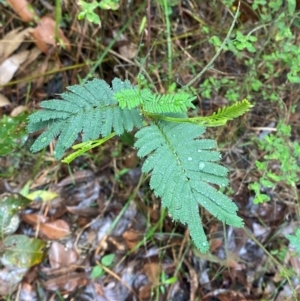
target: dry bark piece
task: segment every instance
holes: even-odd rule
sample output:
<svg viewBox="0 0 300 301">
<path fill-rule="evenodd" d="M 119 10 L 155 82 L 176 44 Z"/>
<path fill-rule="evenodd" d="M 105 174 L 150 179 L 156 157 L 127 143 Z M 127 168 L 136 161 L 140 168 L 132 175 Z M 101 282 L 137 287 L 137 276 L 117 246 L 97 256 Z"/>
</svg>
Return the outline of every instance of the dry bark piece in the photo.
<svg viewBox="0 0 300 301">
<path fill-rule="evenodd" d="M 27 22 L 37 22 L 39 19 L 38 15 L 35 13 L 34 9 L 31 4 L 29 4 L 27 0 L 7 0 L 7 2 L 14 11 L 21 19 L 22 21 Z"/>
<path fill-rule="evenodd" d="M 55 26 L 56 26 L 55 22 L 52 18 L 48 16 L 43 16 L 40 20 L 37 27 L 32 31 L 32 35 L 38 48 L 44 53 L 48 53 L 49 50 L 51 46 L 54 47 L 61 42 L 61 46 L 66 48 L 69 52 L 71 48 L 69 41 L 60 28 L 58 31 L 58 37 L 56 37 L 60 40 L 58 42 L 56 41 L 55 32 Z"/>
</svg>

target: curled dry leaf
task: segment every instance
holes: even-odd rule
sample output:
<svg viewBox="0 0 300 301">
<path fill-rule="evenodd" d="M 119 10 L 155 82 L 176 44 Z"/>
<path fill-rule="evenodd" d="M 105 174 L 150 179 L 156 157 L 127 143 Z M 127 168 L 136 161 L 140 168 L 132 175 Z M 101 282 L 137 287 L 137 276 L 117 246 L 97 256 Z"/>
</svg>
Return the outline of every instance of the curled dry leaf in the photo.
<svg viewBox="0 0 300 301">
<path fill-rule="evenodd" d="M 133 59 L 136 56 L 137 52 L 137 47 L 134 43 L 130 42 L 128 45 L 124 45 L 119 47 L 119 53 L 124 57 L 129 59 Z"/>
<path fill-rule="evenodd" d="M 10 114 L 11 117 L 15 117 L 26 111 L 28 111 L 28 108 L 27 107 L 23 105 L 18 105 L 20 106 L 15 107 Z"/>
<path fill-rule="evenodd" d="M 131 59 L 135 57 L 137 53 L 137 46 L 133 43 L 128 41 L 128 38 L 122 34 L 121 34 L 118 39 L 118 43 L 119 42 L 124 45 L 122 45 L 118 47 L 120 55 L 128 59 Z M 116 37 L 117 33 L 116 31 L 113 31 L 113 36 Z"/>
<path fill-rule="evenodd" d="M 7 2 L 18 16 L 20 17 L 22 21 L 27 22 L 38 21 L 39 17 L 38 16 L 35 12 L 33 7 L 29 4 L 27 0 L 7 0 Z"/>
<path fill-rule="evenodd" d="M 28 28 L 21 31 L 20 32 L 21 27 L 11 31 L 4 36 L 0 41 L 0 62 L 2 62 L 14 52 L 31 32 L 32 32 L 32 28 Z"/>
<path fill-rule="evenodd" d="M 11 106 L 11 104 L 7 97 L 2 94 L 0 94 L 0 107 L 9 106 Z"/>
<path fill-rule="evenodd" d="M 47 53 L 48 53 L 49 50 L 51 46 L 55 46 L 59 43 L 61 43 L 61 46 L 66 48 L 69 52 L 70 48 L 70 43 L 68 39 L 66 37 L 61 29 L 58 30 L 58 35 L 57 39 L 60 41 L 56 42 L 55 31 L 55 22 L 52 18 L 48 16 L 43 16 L 45 17 L 41 18 L 39 23 L 37 27 L 32 31 L 32 35 L 34 39 L 36 44 L 42 52 Z"/>
<path fill-rule="evenodd" d="M 13 77 L 15 73 L 18 69 L 20 65 L 21 64 L 27 59 L 29 52 L 30 51 L 25 50 L 6 59 L 0 66 L 0 85 L 4 85 L 10 81 Z"/>
</svg>

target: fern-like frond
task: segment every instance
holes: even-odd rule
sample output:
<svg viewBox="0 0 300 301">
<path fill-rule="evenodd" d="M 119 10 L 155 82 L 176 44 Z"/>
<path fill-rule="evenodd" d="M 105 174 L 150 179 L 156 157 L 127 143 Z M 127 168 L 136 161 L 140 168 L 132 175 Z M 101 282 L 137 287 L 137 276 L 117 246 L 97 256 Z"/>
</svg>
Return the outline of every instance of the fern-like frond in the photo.
<svg viewBox="0 0 300 301">
<path fill-rule="evenodd" d="M 160 95 L 160 94 L 155 95 L 155 94 L 148 98 L 143 98 L 143 110 L 147 112 L 160 114 L 161 113 L 175 113 L 186 112 L 190 108 L 194 108 L 192 102 L 196 97 L 184 92 L 179 92 L 175 94 L 164 94 Z"/>
<path fill-rule="evenodd" d="M 167 113 L 175 113 L 186 112 L 190 108 L 194 108 L 192 102 L 196 97 L 182 91 L 175 94 L 165 94 L 161 95 L 152 93 L 149 89 L 144 89 L 140 90 L 136 89 L 130 89 L 128 90 L 124 90 L 120 92 L 115 94 L 115 97 L 119 103 L 121 108 L 126 108 L 131 109 L 140 106 L 143 110 L 147 112 L 156 114 Z"/>
<path fill-rule="evenodd" d="M 229 198 L 211 186 L 209 183 L 222 187 L 228 185 L 227 174 L 227 169 L 215 163 L 220 160 L 220 153 L 212 149 L 216 147 L 216 141 L 208 139 L 198 139 L 205 131 L 205 127 L 190 123 L 172 123 L 164 121 L 157 121 L 148 126 L 138 131 L 135 135 L 137 139 L 135 146 L 139 149 L 137 154 L 141 157 L 148 156 L 144 163 L 142 168 L 143 172 L 147 173 L 152 171 L 150 185 L 157 196 L 161 197 L 163 206 L 167 208 L 174 220 L 178 220 L 189 227 L 191 236 L 197 247 L 203 252 L 208 252 L 209 246 L 201 222 L 198 205 L 199 204 L 220 220 L 230 225 L 238 227 L 243 227 L 243 220 L 236 215 L 237 207 Z"/>
<path fill-rule="evenodd" d="M 116 78 L 112 83 L 112 89 L 104 80 L 95 79 L 86 83 L 82 86 L 76 85 L 67 88 L 71 92 L 61 93 L 61 100 L 57 99 L 42 102 L 41 105 L 42 110 L 34 113 L 29 117 L 28 132 L 34 132 L 45 128 L 45 130 L 34 143 L 31 148 L 32 152 L 37 152 L 46 146 L 55 138 L 59 136 L 55 149 L 55 158 L 61 158 L 65 150 L 71 146 L 77 138 L 79 133 L 82 133 L 82 140 L 85 141 L 96 139 L 100 137 L 105 137 L 114 132 L 119 136 L 125 131 L 130 131 L 135 127 L 139 128 L 142 124 L 142 120 L 138 109 L 121 109 L 113 95 L 123 90 L 133 89 L 129 81 L 122 81 Z"/>
<path fill-rule="evenodd" d="M 213 113 L 212 115 L 203 117 L 198 117 L 190 118 L 190 122 L 201 124 L 207 126 L 218 126 L 226 124 L 227 121 L 232 120 L 242 115 L 248 111 L 249 111 L 249 109 L 253 107 L 247 99 L 237 102 L 230 106 L 226 106 L 218 109 L 218 111 Z"/>
<path fill-rule="evenodd" d="M 119 104 L 122 109 L 126 108 L 130 109 L 135 108 L 141 105 L 142 105 L 143 99 L 145 97 L 147 97 L 147 94 L 152 95 L 151 91 L 148 89 L 139 90 L 136 88 L 132 89 L 123 90 L 115 94 L 115 97 Z"/>
</svg>

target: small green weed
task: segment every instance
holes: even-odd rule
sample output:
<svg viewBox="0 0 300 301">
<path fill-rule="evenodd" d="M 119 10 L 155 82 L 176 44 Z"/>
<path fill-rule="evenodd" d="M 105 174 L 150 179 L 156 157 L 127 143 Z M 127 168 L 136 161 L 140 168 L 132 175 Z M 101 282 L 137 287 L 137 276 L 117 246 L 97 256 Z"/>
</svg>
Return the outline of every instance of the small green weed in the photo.
<svg viewBox="0 0 300 301">
<path fill-rule="evenodd" d="M 99 278 L 105 274 L 105 268 L 112 266 L 113 261 L 115 257 L 115 255 L 113 254 L 110 254 L 103 256 L 101 260 L 101 263 L 93 267 L 91 274 L 91 278 L 94 279 Z"/>
<path fill-rule="evenodd" d="M 81 7 L 81 11 L 78 15 L 78 19 L 81 20 L 85 18 L 90 22 L 96 24 L 101 25 L 101 21 L 99 15 L 94 12 L 95 9 L 99 8 L 104 10 L 108 10 L 110 9 L 115 10 L 119 8 L 119 0 L 103 0 L 99 1 L 99 2 L 95 0 L 91 2 L 90 3 L 82 0 L 79 0 L 79 4 Z"/>
<path fill-rule="evenodd" d="M 300 229 L 298 228 L 297 230 L 296 228 L 295 235 L 286 235 L 287 239 L 289 240 L 291 244 L 295 249 L 299 256 L 300 256 Z"/>
<path fill-rule="evenodd" d="M 250 189 L 254 190 L 255 194 L 254 203 L 262 203 L 270 200 L 270 196 L 261 192 L 266 189 L 275 189 L 276 185 L 281 182 L 293 188 L 294 188 L 299 181 L 300 167 L 298 163 L 300 159 L 300 146 L 297 141 L 291 142 L 291 126 L 279 121 L 276 134 L 269 134 L 262 140 L 257 138 L 257 142 L 260 150 L 266 153 L 262 161 L 257 160 L 255 164 L 257 168 L 262 174 L 258 181 L 249 185 Z"/>
<path fill-rule="evenodd" d="M 25 128 L 26 122 L 27 114 L 22 114 L 15 117 L 10 117 L 4 114 L 0 119 L 0 156 L 2 156 L 10 154 L 16 150 L 22 147 L 28 138 L 28 134 L 26 132 L 26 126 Z"/>
<path fill-rule="evenodd" d="M 163 271 L 162 270 L 160 277 L 160 283 L 158 287 L 158 288 L 161 294 L 166 294 L 166 286 L 168 286 L 178 281 L 178 278 L 175 276 L 168 278 L 165 272 Z M 159 295 L 159 293 L 157 290 L 157 295 Z"/>
</svg>

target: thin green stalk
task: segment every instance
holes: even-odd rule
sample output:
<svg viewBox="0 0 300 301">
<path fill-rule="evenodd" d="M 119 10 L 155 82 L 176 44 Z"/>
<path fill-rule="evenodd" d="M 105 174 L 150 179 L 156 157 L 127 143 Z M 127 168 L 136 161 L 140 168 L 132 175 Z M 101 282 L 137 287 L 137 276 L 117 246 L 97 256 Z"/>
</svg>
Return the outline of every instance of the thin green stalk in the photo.
<svg viewBox="0 0 300 301">
<path fill-rule="evenodd" d="M 55 39 L 57 42 L 61 42 L 59 40 L 59 27 L 61 19 L 61 0 L 56 0 L 55 3 Z"/>
<path fill-rule="evenodd" d="M 225 125 L 227 121 L 232 120 L 242 115 L 248 111 L 252 106 L 248 100 L 244 99 L 243 101 L 238 102 L 233 105 L 224 108 L 216 112 L 209 116 L 204 116 L 190 117 L 192 118 L 186 117 L 182 118 L 174 117 L 158 114 L 151 113 L 149 112 L 143 111 L 143 115 L 144 115 L 152 119 L 168 121 L 168 122 L 191 123 L 205 126 L 206 127 L 213 127 Z"/>
<path fill-rule="evenodd" d="M 170 85 L 172 80 L 172 46 L 171 33 L 170 22 L 168 14 L 168 3 L 170 3 L 166 0 L 163 0 L 164 10 L 166 23 L 167 37 L 168 58 L 168 85 Z"/>
<path fill-rule="evenodd" d="M 240 2 L 239 2 L 237 10 L 235 14 L 234 19 L 228 32 L 223 42 L 215 55 L 210 61 L 199 74 L 195 77 L 188 83 L 184 86 L 183 85 L 182 90 L 184 90 L 186 89 L 195 83 L 208 69 L 212 68 L 214 62 L 220 54 L 224 48 L 225 45 L 229 39 L 235 24 L 237 24 L 236 23 L 240 8 Z"/>
</svg>

